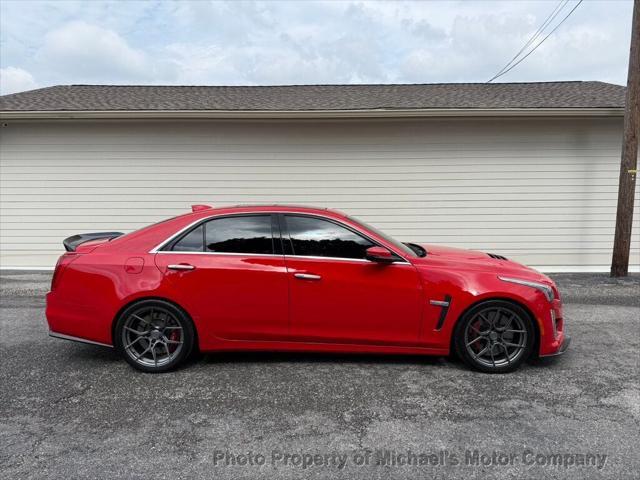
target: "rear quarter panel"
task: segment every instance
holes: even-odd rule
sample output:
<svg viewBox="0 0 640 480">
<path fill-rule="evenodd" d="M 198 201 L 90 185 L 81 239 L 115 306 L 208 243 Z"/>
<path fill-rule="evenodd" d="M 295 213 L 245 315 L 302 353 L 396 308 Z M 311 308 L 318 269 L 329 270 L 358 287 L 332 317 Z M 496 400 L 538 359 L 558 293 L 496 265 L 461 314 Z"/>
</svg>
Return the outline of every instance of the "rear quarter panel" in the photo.
<svg viewBox="0 0 640 480">
<path fill-rule="evenodd" d="M 47 318 L 52 331 L 112 345 L 112 323 L 117 314 L 123 306 L 138 298 L 147 297 L 163 297 L 165 293 L 162 288 L 162 275 L 155 265 L 152 255 L 135 255 L 143 261 L 141 268 L 134 269 L 138 273 L 127 273 L 125 265 L 131 255 L 126 254 L 100 253 L 96 251 L 88 255 L 81 255 L 65 269 L 56 287 L 47 297 Z"/>
</svg>

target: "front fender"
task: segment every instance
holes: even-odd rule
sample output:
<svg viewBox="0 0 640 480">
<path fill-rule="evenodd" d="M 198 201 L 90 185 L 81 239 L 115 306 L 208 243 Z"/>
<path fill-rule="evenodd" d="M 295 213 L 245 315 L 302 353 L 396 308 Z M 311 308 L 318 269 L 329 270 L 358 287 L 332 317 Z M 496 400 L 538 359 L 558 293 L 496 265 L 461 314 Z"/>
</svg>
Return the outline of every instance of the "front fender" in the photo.
<svg viewBox="0 0 640 480">
<path fill-rule="evenodd" d="M 454 272 L 443 269 L 422 269 L 425 295 L 425 306 L 420 340 L 425 346 L 449 350 L 453 333 L 457 323 L 470 308 L 485 300 L 501 299 L 517 303 L 530 313 L 537 325 L 540 336 L 540 355 L 554 349 L 553 326 L 550 312 L 552 308 L 558 318 L 562 318 L 562 309 L 559 300 L 550 303 L 542 292 L 531 287 L 505 282 L 499 279 L 496 272 L 468 271 L 458 271 Z M 443 307 L 431 304 L 432 300 L 441 301 L 450 296 L 449 306 L 444 321 L 439 328 Z"/>
</svg>

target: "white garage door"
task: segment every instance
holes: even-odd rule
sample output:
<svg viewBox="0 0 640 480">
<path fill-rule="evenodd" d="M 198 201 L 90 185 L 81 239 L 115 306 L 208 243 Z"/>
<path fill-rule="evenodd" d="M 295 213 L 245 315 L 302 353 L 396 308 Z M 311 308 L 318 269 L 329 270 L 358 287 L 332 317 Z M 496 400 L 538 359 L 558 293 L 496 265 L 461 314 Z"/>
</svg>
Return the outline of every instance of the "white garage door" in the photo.
<svg viewBox="0 0 640 480">
<path fill-rule="evenodd" d="M 207 122 L 197 121 L 13 123 L 1 130 L 1 267 L 51 267 L 62 250 L 62 239 L 74 233 L 109 230 L 129 231 L 148 223 L 189 210 L 190 204 L 299 203 L 338 208 L 373 224 L 403 240 L 466 247 L 502 254 L 545 270 L 606 270 L 609 264 L 614 230 L 622 119 L 506 120 L 470 120 L 303 122 Z M 639 215 L 635 215 L 633 264 L 638 265 Z"/>
</svg>

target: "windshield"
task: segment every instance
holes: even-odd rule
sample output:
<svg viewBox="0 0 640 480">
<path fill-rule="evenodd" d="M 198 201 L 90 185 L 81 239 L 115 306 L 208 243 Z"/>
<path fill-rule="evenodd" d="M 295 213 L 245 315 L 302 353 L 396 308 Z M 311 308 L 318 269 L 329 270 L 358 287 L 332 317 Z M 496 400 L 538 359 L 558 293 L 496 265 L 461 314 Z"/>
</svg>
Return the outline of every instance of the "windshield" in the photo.
<svg viewBox="0 0 640 480">
<path fill-rule="evenodd" d="M 412 257 L 421 256 L 414 249 L 407 245 L 398 241 L 397 240 L 374 227 L 353 217 L 346 217 L 351 221 L 374 233 L 396 248 L 403 253 Z"/>
</svg>

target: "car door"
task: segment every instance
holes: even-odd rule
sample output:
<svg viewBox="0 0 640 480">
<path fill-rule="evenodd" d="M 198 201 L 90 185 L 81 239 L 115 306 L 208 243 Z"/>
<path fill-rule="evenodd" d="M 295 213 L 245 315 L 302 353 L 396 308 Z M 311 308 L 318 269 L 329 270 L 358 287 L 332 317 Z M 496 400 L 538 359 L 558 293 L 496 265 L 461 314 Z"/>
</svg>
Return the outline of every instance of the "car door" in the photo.
<svg viewBox="0 0 640 480">
<path fill-rule="evenodd" d="M 422 310 L 422 293 L 420 279 L 414 266 L 400 258 L 397 263 L 383 264 L 365 260 L 365 250 L 377 244 L 359 232 L 334 220 L 313 216 L 294 214 L 282 214 L 281 219 L 286 266 L 289 277 L 290 296 L 291 334 L 295 340 L 341 343 L 390 344 L 416 344 L 419 336 Z"/>
<path fill-rule="evenodd" d="M 235 215 L 210 219 L 194 226 L 161 249 L 156 256 L 156 264 L 164 272 L 178 302 L 205 327 L 198 333 L 211 339 L 220 338 L 239 340 L 269 340 L 280 339 L 287 335 L 289 326 L 288 311 L 288 280 L 278 232 L 278 242 L 274 242 L 274 228 L 278 230 L 277 219 L 270 214 L 262 215 Z"/>
</svg>

